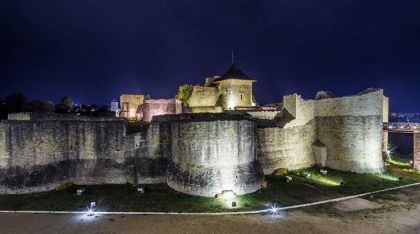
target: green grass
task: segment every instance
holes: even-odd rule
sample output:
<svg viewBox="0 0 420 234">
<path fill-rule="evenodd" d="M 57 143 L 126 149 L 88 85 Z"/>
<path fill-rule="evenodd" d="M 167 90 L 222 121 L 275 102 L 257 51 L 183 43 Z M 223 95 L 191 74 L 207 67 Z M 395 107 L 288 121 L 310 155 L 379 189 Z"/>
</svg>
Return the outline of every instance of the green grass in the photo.
<svg viewBox="0 0 420 234">
<path fill-rule="evenodd" d="M 398 168 L 407 169 L 411 169 L 412 167 L 410 160 L 407 159 L 403 156 L 396 153 L 392 153 L 390 154 L 391 160 L 388 161 L 388 163 Z"/>
<path fill-rule="evenodd" d="M 268 203 L 276 203 L 282 206 L 306 203 L 343 196 L 356 194 L 393 187 L 420 181 L 420 172 L 408 169 L 390 165 L 387 172 L 383 174 L 361 174 L 337 171 L 329 169 L 327 175 L 323 175 L 315 168 L 293 171 L 287 174 L 294 179 L 287 183 L 284 176 L 266 176 L 268 187 L 251 194 L 241 196 L 235 199 L 238 203 L 239 207 L 233 210 L 228 208 L 220 199 L 192 196 L 176 192 L 164 184 L 144 185 L 146 191 L 143 195 L 139 193 L 130 185 L 116 185 L 72 186 L 64 190 L 22 195 L 0 195 L 0 210 L 76 210 L 83 211 L 87 209 L 87 205 L 92 201 L 96 201 L 98 205 L 98 210 L 107 211 L 162 211 L 185 212 L 206 212 L 235 211 L 250 210 L 266 208 Z M 74 189 L 81 187 L 86 189 L 83 195 L 77 196 Z M 310 177 L 306 178 L 305 173 L 309 173 Z"/>
</svg>

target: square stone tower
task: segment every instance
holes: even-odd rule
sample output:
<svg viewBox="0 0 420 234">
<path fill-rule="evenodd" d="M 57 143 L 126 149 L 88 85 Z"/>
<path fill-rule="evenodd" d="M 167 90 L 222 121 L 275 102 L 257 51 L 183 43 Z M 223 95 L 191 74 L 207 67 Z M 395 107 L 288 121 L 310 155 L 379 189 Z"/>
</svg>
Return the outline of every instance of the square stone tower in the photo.
<svg viewBox="0 0 420 234">
<path fill-rule="evenodd" d="M 223 75 L 212 80 L 210 85 L 217 87 L 219 97 L 218 100 L 218 105 L 220 105 L 225 109 L 232 110 L 238 107 L 251 107 L 256 105 L 253 97 L 252 88 L 253 83 L 257 81 L 251 78 L 244 73 L 234 62 L 229 68 Z"/>
<path fill-rule="evenodd" d="M 121 109 L 119 113 L 119 117 L 124 117 L 130 120 L 137 120 L 137 113 L 138 107 L 144 103 L 144 100 L 148 100 L 150 96 L 146 95 L 128 94 L 124 94 L 120 96 L 120 107 Z"/>
</svg>

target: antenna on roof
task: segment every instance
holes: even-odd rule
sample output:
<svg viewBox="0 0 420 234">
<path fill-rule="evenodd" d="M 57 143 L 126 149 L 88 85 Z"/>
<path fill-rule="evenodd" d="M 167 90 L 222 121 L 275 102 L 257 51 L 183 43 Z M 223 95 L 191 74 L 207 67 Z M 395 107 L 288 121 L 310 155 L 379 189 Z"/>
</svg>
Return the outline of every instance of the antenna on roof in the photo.
<svg viewBox="0 0 420 234">
<path fill-rule="evenodd" d="M 234 51 L 232 49 L 232 63 L 233 65 L 235 61 L 234 58 Z"/>
</svg>

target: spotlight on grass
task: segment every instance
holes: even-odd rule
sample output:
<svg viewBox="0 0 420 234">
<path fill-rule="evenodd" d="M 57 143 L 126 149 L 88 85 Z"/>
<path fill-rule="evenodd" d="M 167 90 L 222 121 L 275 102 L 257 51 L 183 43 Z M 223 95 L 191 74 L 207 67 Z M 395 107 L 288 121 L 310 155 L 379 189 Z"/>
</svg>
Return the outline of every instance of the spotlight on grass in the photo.
<svg viewBox="0 0 420 234">
<path fill-rule="evenodd" d="M 408 168 L 412 166 L 413 165 L 409 162 L 404 162 L 391 159 L 388 162 L 393 165 L 399 167 L 403 167 Z"/>
<path fill-rule="evenodd" d="M 312 179 L 322 184 L 330 186 L 337 186 L 341 185 L 341 181 L 336 180 L 331 178 L 325 177 L 312 177 Z"/>
<path fill-rule="evenodd" d="M 399 181 L 403 178 L 395 176 L 390 174 L 382 173 L 376 173 L 375 175 L 380 178 L 385 180 L 392 181 Z"/>
<path fill-rule="evenodd" d="M 81 195 L 84 193 L 85 189 L 86 188 L 80 188 L 76 189 L 76 195 L 80 196 Z"/>
</svg>

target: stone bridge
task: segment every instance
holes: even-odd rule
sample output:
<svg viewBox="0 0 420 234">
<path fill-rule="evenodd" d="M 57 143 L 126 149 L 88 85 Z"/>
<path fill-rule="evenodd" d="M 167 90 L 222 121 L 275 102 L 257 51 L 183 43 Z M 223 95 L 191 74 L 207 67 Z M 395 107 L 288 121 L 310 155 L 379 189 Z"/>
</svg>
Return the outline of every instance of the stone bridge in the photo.
<svg viewBox="0 0 420 234">
<path fill-rule="evenodd" d="M 397 132 L 420 132 L 420 123 L 414 123 L 396 122 L 392 122 L 390 123 L 384 123 L 384 127 L 383 125 L 384 130 L 388 131 Z"/>
</svg>

